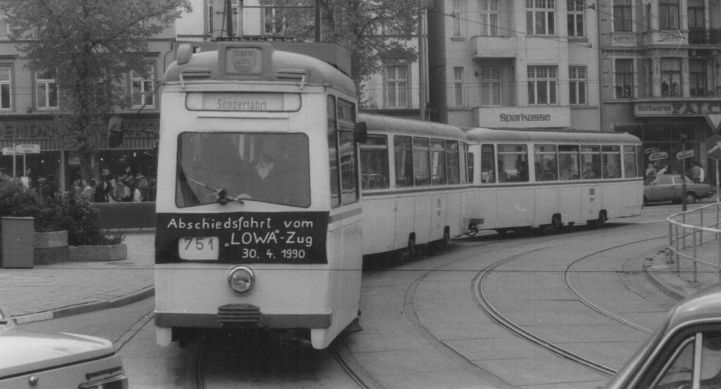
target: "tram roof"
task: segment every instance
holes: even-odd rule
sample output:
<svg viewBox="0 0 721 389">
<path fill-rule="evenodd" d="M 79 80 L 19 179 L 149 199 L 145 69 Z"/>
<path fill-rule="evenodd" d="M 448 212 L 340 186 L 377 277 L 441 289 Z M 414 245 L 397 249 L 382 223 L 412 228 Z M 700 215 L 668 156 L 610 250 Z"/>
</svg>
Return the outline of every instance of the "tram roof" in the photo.
<svg viewBox="0 0 721 389">
<path fill-rule="evenodd" d="M 355 86 L 351 78 L 345 73 L 324 60 L 316 58 L 316 54 L 331 51 L 331 48 L 319 49 L 318 45 L 328 46 L 328 44 L 305 43 L 293 46 L 294 52 L 274 48 L 273 44 L 266 42 L 218 42 L 213 44 L 214 50 L 192 53 L 197 47 L 190 44 L 183 44 L 178 49 L 177 58 L 165 71 L 163 82 L 181 81 L 185 82 L 202 81 L 270 81 L 301 82 L 312 85 L 330 85 L 349 94 L 355 94 Z M 330 54 L 323 56 L 327 59 L 334 57 Z M 303 45 L 308 45 L 307 50 L 303 50 Z M 280 47 L 288 49 L 288 45 Z"/>
<path fill-rule="evenodd" d="M 537 130 L 516 130 L 500 129 L 478 128 L 465 129 L 469 141 L 482 142 L 512 142 L 565 143 L 624 143 L 641 145 L 641 141 L 636 137 L 627 133 L 596 132 L 586 131 L 559 131 Z"/>
<path fill-rule="evenodd" d="M 368 133 L 403 133 L 415 135 L 436 136 L 451 138 L 458 138 L 465 139 L 465 135 L 462 130 L 458 127 L 446 124 L 434 122 L 400 118 L 366 113 L 359 113 L 358 120 L 366 123 Z"/>
</svg>

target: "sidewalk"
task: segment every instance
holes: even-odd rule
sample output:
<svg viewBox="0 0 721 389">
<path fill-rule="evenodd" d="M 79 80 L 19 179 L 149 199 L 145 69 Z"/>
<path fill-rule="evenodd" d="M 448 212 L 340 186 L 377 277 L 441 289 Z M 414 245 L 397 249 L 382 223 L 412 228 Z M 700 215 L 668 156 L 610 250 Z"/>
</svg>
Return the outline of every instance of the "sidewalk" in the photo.
<svg viewBox="0 0 721 389">
<path fill-rule="evenodd" d="M 694 262 L 681 256 L 677 262 L 675 258 L 669 260 L 664 248 L 659 248 L 658 252 L 646 259 L 644 269 L 652 282 L 668 295 L 679 300 L 684 298 L 714 284 L 721 282 L 721 278 L 718 270 L 710 266 L 699 264 L 694 269 Z M 699 248 L 697 252 L 698 258 L 710 263 L 718 264 L 720 247 L 718 242 L 712 239 Z"/>
<path fill-rule="evenodd" d="M 124 305 L 153 296 L 154 292 L 154 231 L 126 233 L 125 242 L 129 253 L 126 260 L 107 262 L 73 262 L 36 266 L 31 269 L 10 269 L 0 268 L 0 304 L 19 324 L 67 316 Z M 713 269 L 699 267 L 700 271 L 695 282 L 692 262 L 681 259 L 679 273 L 676 263 L 668 263 L 662 246 L 657 253 L 650 253 L 645 260 L 636 262 L 654 284 L 672 297 L 680 299 L 719 281 L 719 274 Z M 718 244 L 713 242 L 704 246 L 704 251 L 708 250 L 706 257 L 715 259 L 718 252 Z"/>
<path fill-rule="evenodd" d="M 19 323 L 24 323 L 61 317 L 127 304 L 152 296 L 154 292 L 154 231 L 126 233 L 127 259 L 119 261 L 105 262 L 70 262 L 48 265 L 39 265 L 29 269 L 12 269 L 0 268 L 0 306 Z"/>
</svg>

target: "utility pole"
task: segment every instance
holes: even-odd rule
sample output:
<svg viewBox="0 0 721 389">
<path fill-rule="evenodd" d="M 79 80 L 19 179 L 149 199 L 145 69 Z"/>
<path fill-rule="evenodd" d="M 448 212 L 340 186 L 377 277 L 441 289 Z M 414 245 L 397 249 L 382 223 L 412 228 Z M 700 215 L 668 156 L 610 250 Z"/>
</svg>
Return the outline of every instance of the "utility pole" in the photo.
<svg viewBox="0 0 721 389">
<path fill-rule="evenodd" d="M 427 103 L 426 98 L 427 72 L 426 73 L 427 65 L 427 59 L 425 17 L 425 10 L 423 6 L 424 0 L 418 0 L 418 51 L 419 57 L 418 61 L 419 71 L 419 112 L 420 120 L 426 120 L 426 107 Z"/>
</svg>

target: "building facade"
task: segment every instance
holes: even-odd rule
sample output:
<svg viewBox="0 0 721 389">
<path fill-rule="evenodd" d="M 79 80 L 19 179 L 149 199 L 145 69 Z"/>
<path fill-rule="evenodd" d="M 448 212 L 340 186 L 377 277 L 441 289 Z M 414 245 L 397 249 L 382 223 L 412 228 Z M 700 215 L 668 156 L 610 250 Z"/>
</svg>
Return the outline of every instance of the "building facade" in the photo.
<svg viewBox="0 0 721 389">
<path fill-rule="evenodd" d="M 694 161 L 699 161 L 711 174 L 706 175 L 713 180 L 715 167 L 705 154 L 704 147 L 706 140 L 718 130 L 709 123 L 721 119 L 721 109 L 721 3 L 717 0 L 615 0 L 607 2 L 598 2 L 601 56 L 601 85 L 602 127 L 604 131 L 627 131 L 640 137 L 644 141 L 646 166 L 656 164 L 658 168 L 668 167 L 669 171 L 680 173 L 684 167 L 688 170 Z"/>
<path fill-rule="evenodd" d="M 429 9 L 428 24 L 430 110 L 434 120 L 464 127 L 569 129 L 599 131 L 600 127 L 599 58 L 597 21 L 597 11 L 582 0 L 439 0 Z"/>
<path fill-rule="evenodd" d="M 27 175 L 34 181 L 44 178 L 55 185 L 59 190 L 69 190 L 74 179 L 80 175 L 80 161 L 72 145 L 63 141 L 60 132 L 54 123 L 54 117 L 63 114 L 60 110 L 62 95 L 58 89 L 53 74 L 42 74 L 27 68 L 27 61 L 17 49 L 23 42 L 10 39 L 9 32 L 12 21 L 0 16 L 0 145 L 2 149 L 0 156 L 0 172 L 6 175 L 18 177 Z M 110 146 L 107 135 L 108 122 L 99 123 L 97 133 L 97 169 L 107 168 L 118 177 L 128 165 L 151 178 L 155 176 L 156 165 L 154 149 L 158 135 L 159 121 L 159 94 L 157 90 L 159 78 L 166 66 L 174 32 L 172 27 L 150 41 L 150 53 L 146 59 L 150 72 L 150 77 L 140 77 L 135 74 L 128 74 L 125 82 L 131 101 L 128 109 L 119 110 L 111 114 L 121 119 L 118 123 L 124 134 L 122 144 Z"/>
<path fill-rule="evenodd" d="M 193 12 L 184 14 L 176 23 L 178 42 L 210 41 L 220 39 L 227 39 L 229 32 L 234 37 L 243 37 L 247 39 L 258 39 L 284 37 L 292 38 L 308 35 L 308 29 L 314 25 L 314 0 L 300 1 L 293 5 L 281 2 L 275 8 L 272 1 L 246 0 L 230 0 L 227 5 L 225 0 L 191 0 Z M 379 62 L 382 70 L 368 79 L 361 87 L 360 101 L 366 111 L 416 119 L 424 117 L 425 109 L 428 99 L 427 80 L 426 49 L 425 40 L 415 36 L 412 40 L 405 42 L 419 52 L 419 61 L 395 61 Z M 420 17 L 419 35 L 425 36 L 425 12 Z M 228 23 L 228 5 L 232 14 Z M 388 42 L 393 41 L 394 37 L 388 36 Z M 300 25 L 304 30 L 298 31 Z"/>
</svg>

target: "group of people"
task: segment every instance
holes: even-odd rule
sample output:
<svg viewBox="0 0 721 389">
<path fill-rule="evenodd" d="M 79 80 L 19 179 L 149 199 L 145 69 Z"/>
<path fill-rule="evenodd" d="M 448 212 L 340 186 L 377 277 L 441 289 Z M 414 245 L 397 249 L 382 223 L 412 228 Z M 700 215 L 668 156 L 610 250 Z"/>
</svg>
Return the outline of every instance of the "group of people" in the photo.
<svg viewBox="0 0 721 389">
<path fill-rule="evenodd" d="M 135 202 L 150 201 L 154 200 L 154 190 L 152 181 L 143 175 L 140 171 L 136 171 L 131 167 L 126 167 L 122 175 L 118 176 L 113 175 L 108 168 L 103 168 L 97 180 L 92 178 L 88 181 L 82 180 L 79 176 L 74 180 L 73 189 L 77 194 L 89 201 L 98 202 Z"/>
<path fill-rule="evenodd" d="M 656 178 L 658 176 L 666 173 L 669 167 L 667 165 L 661 168 L 660 169 L 658 163 L 654 162 L 650 162 L 645 172 L 645 182 L 649 183 L 654 181 Z M 700 162 L 694 161 L 690 170 L 687 175 L 694 183 L 704 183 L 706 180 L 706 173 Z"/>
</svg>

